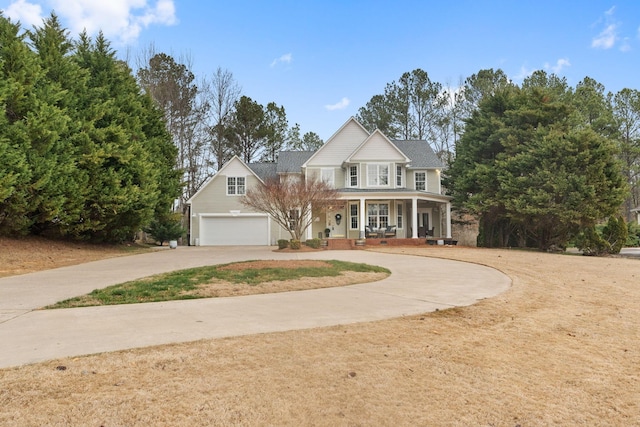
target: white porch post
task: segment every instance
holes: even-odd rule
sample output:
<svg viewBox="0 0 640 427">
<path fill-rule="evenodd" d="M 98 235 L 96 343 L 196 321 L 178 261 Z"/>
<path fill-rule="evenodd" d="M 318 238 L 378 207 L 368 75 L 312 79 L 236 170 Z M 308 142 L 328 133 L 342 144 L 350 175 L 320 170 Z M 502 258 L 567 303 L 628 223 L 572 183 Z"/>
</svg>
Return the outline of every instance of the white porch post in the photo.
<svg viewBox="0 0 640 427">
<path fill-rule="evenodd" d="M 452 237 L 451 232 L 451 203 L 447 201 L 446 206 L 446 237 L 450 239 Z"/>
<path fill-rule="evenodd" d="M 304 219 L 305 222 L 310 224 L 310 225 L 306 230 L 306 240 L 309 240 L 313 238 L 313 217 L 312 208 L 310 205 L 309 208 L 307 212 L 307 218 Z"/>
<path fill-rule="evenodd" d="M 413 197 L 415 198 L 412 198 L 412 238 L 416 239 L 417 237 L 418 239 L 418 225 L 417 204 L 417 198 Z"/>
<path fill-rule="evenodd" d="M 360 226 L 359 227 L 359 238 L 363 238 L 366 237 L 365 228 L 366 223 L 365 222 L 366 218 L 365 207 L 365 200 L 364 198 L 360 198 L 359 211 L 359 215 L 360 217 L 359 222 Z"/>
</svg>

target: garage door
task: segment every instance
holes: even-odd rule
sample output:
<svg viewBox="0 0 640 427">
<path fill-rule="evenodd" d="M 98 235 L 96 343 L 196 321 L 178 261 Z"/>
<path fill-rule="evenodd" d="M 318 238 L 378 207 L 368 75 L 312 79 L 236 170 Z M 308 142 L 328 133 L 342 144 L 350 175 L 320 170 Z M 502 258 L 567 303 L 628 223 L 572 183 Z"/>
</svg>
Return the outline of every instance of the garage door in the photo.
<svg viewBox="0 0 640 427">
<path fill-rule="evenodd" d="M 268 216 L 230 216 L 228 217 L 202 217 L 200 225 L 200 245 L 207 246 L 232 245 L 270 245 L 269 239 Z"/>
</svg>

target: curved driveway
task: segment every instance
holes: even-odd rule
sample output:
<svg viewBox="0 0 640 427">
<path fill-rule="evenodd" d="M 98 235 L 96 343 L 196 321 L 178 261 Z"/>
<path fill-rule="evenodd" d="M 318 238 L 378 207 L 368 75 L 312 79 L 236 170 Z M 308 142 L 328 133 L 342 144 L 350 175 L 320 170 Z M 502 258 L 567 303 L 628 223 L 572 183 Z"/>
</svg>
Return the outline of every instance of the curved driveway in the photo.
<svg viewBox="0 0 640 427">
<path fill-rule="evenodd" d="M 462 262 L 415 256 L 388 254 L 365 251 L 327 251 L 296 253 L 278 253 L 267 247 L 180 247 L 175 250 L 164 249 L 151 253 L 120 257 L 52 270 L 0 279 L 0 368 L 38 362 L 50 359 L 194 340 L 301 329 L 384 319 L 422 313 L 457 306 L 470 305 L 481 299 L 497 295 L 509 287 L 512 281 L 505 275 L 491 268 Z M 126 305 L 49 310 L 36 310 L 43 306 L 107 286 L 163 272 L 192 267 L 254 259 L 337 259 L 383 266 L 391 270 L 392 275 L 379 282 L 313 290 L 238 297 L 203 299 Z"/>
</svg>

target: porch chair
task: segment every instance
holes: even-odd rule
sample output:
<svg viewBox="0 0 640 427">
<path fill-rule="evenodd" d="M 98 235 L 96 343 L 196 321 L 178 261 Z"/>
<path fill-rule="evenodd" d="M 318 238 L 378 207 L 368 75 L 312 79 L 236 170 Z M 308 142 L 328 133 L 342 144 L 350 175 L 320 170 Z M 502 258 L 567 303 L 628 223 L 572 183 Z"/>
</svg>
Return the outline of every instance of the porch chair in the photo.
<svg viewBox="0 0 640 427">
<path fill-rule="evenodd" d="M 394 225 L 389 225 L 388 227 L 387 225 L 385 232 L 384 231 L 384 236 L 385 238 L 390 237 L 396 237 L 396 235 L 397 227 Z"/>
<path fill-rule="evenodd" d="M 374 238 L 378 237 L 377 232 L 374 231 L 370 226 L 366 225 L 365 228 L 365 237 L 368 238 Z"/>
</svg>

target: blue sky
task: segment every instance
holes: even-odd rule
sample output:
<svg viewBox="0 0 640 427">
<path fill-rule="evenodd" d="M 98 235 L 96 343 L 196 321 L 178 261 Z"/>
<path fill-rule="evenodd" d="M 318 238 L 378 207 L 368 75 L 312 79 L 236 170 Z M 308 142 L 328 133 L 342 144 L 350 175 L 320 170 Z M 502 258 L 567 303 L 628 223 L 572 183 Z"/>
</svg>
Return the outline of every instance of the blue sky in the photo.
<svg viewBox="0 0 640 427">
<path fill-rule="evenodd" d="M 640 3 L 634 0 L 614 1 L 459 1 L 443 2 L 421 1 L 260 1 L 236 0 L 229 2 L 194 0 L 0 0 L 2 12 L 29 29 L 54 9 L 74 37 L 85 27 L 92 34 L 101 28 L 121 57 L 133 56 L 153 44 L 156 50 L 177 57 L 189 57 L 195 74 L 199 76 L 211 75 L 218 66 L 231 71 L 245 94 L 263 105 L 272 101 L 285 107 L 290 125 L 299 123 L 303 132 L 314 131 L 325 140 L 374 95 L 382 93 L 386 84 L 398 79 L 402 73 L 418 68 L 425 70 L 432 80 L 454 88 L 463 79 L 485 68 L 501 69 L 517 84 L 534 70 L 543 69 L 565 77 L 573 87 L 587 75 L 603 84 L 607 91 L 616 92 L 624 88 L 640 89 Z"/>
</svg>

